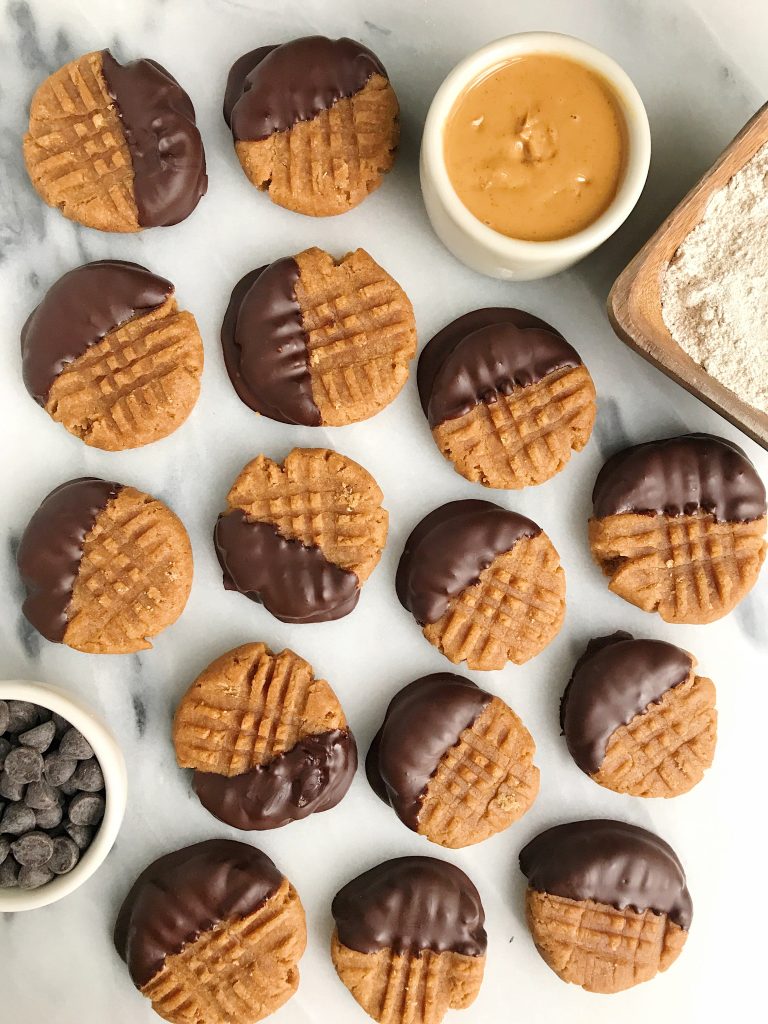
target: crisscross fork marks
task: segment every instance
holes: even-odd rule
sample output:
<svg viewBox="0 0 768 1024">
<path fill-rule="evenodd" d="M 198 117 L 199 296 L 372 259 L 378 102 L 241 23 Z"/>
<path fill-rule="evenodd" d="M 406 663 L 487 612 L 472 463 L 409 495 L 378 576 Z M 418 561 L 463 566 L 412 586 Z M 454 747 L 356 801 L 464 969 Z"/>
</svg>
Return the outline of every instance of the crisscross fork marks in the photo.
<svg viewBox="0 0 768 1024">
<path fill-rule="evenodd" d="M 24 139 L 24 154 L 31 181 L 46 203 L 61 209 L 65 216 L 101 230 L 134 232 L 140 229 L 133 188 L 134 171 L 118 113 L 110 96 L 103 76 L 101 52 L 96 51 L 70 62 L 41 84 L 32 100 L 29 129 Z"/>
<path fill-rule="evenodd" d="M 541 483 L 558 473 L 570 459 L 571 450 L 581 451 L 589 439 L 595 418 L 595 390 L 590 375 L 584 366 L 552 372 L 535 384 L 514 390 L 510 396 L 501 396 L 493 403 L 480 402 L 463 416 L 440 423 L 433 428 L 433 435 L 440 450 L 466 479 L 491 487 L 517 489 Z"/>
<path fill-rule="evenodd" d="M 448 1009 L 464 1009 L 473 1002 L 479 990 L 483 974 L 485 958 L 467 956 L 449 951 L 438 953 L 426 949 L 417 955 L 406 952 L 401 954 L 385 949 L 372 953 L 362 953 L 344 946 L 334 932 L 331 951 L 333 961 L 340 978 L 366 1013 L 381 1024 L 440 1024 Z"/>
<path fill-rule="evenodd" d="M 488 670 L 503 668 L 508 659 L 519 665 L 537 654 L 552 640 L 561 627 L 565 612 L 565 578 L 557 553 L 548 537 L 543 532 L 537 536 L 519 540 L 510 551 L 496 557 L 491 565 L 480 574 L 478 583 L 467 588 L 449 602 L 448 609 L 440 619 L 423 627 L 424 636 L 454 663 L 465 661 L 470 669 Z"/>
<path fill-rule="evenodd" d="M 617 792 L 644 797 L 671 797 L 688 791 L 699 781 L 713 760 L 716 741 L 717 714 L 715 708 L 715 688 L 712 682 L 691 672 L 687 680 L 667 692 L 660 702 L 649 705 L 648 709 L 614 731 L 608 742 L 604 760 L 594 777 L 597 782 Z"/>
<path fill-rule="evenodd" d="M 180 702 L 173 724 L 174 744 L 179 765 L 232 777 L 269 762 L 278 755 L 293 748 L 304 737 L 346 727 L 346 719 L 335 695 L 326 681 L 315 679 L 310 665 L 288 649 L 274 656 L 264 644 L 247 644 L 225 654 L 211 664 L 192 685 Z"/>
<path fill-rule="evenodd" d="M 765 517 L 749 522 L 718 522 L 709 514 L 675 516 L 626 513 L 590 520 L 590 543 L 594 557 L 611 581 L 610 589 L 646 611 L 658 611 L 665 621 L 699 623 L 714 621 L 731 611 L 755 584 L 765 553 Z"/>
<path fill-rule="evenodd" d="M 526 916 L 537 949 L 548 965 L 564 980 L 594 992 L 613 993 L 651 979 L 657 972 L 666 970 L 678 956 L 687 938 L 687 932 L 663 915 L 649 910 L 639 913 L 629 909 L 622 910 L 590 900 L 577 901 L 528 889 L 526 900 Z"/>
<path fill-rule="evenodd" d="M 445 754 L 428 786 L 419 816 L 419 832 L 443 846 L 457 848 L 479 842 L 508 827 L 529 809 L 536 797 L 539 786 L 539 771 L 532 761 L 535 750 L 533 739 L 517 715 L 501 700 L 494 698 L 473 724 L 461 734 L 459 742 Z"/>
<path fill-rule="evenodd" d="M 272 1013 L 292 996 L 298 986 L 299 976 L 297 965 L 306 945 L 306 927 L 303 909 L 294 888 L 284 879 L 279 889 L 263 906 L 243 919 L 223 922 L 187 944 L 180 952 L 167 957 L 160 972 L 141 989 L 150 1000 L 156 1013 L 173 1024 L 253 1024 Z"/>
</svg>

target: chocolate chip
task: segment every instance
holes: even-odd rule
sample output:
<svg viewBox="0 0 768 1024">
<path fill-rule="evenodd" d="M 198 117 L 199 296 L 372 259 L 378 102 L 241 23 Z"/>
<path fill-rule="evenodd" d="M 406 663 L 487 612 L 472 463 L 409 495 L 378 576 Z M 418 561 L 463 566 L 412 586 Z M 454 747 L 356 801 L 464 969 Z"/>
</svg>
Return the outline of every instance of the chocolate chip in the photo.
<svg viewBox="0 0 768 1024">
<path fill-rule="evenodd" d="M 0 734 L 4 733 L 7 729 L 10 718 L 10 711 L 8 704 L 5 700 L 0 700 Z"/>
<path fill-rule="evenodd" d="M 30 867 L 40 867 L 48 863 L 53 853 L 54 847 L 53 838 L 42 832 L 31 831 L 14 841 L 11 845 L 12 854 L 20 865 Z"/>
<path fill-rule="evenodd" d="M 61 739 L 59 746 L 59 752 L 69 757 L 72 757 L 78 760 L 84 760 L 93 757 L 93 751 L 89 743 L 79 731 L 71 726 L 64 734 Z"/>
<path fill-rule="evenodd" d="M 47 866 L 54 874 L 59 875 L 67 873 L 73 869 L 80 857 L 80 850 L 77 844 L 70 838 L 66 836 L 57 836 L 53 841 L 53 852 Z"/>
<path fill-rule="evenodd" d="M 66 797 L 73 797 L 79 790 L 78 786 L 71 777 L 61 784 L 58 788 L 61 794 Z"/>
<path fill-rule="evenodd" d="M 4 861 L 8 855 L 10 848 L 10 841 L 4 836 L 0 836 L 0 865 Z"/>
<path fill-rule="evenodd" d="M 33 810 L 20 803 L 13 803 L 6 809 L 0 822 L 0 833 L 16 835 L 21 835 L 33 829 L 35 825 L 35 815 Z"/>
<path fill-rule="evenodd" d="M 0 736 L 0 770 L 3 770 L 5 758 L 12 748 L 12 745 L 10 741 L 4 737 Z"/>
<path fill-rule="evenodd" d="M 10 733 L 17 733 L 25 731 L 35 726 L 38 720 L 38 710 L 36 705 L 27 701 L 13 700 L 8 700 L 9 716 L 9 721 L 5 730 Z"/>
<path fill-rule="evenodd" d="M 18 739 L 20 743 L 41 753 L 47 751 L 54 739 L 55 735 L 55 725 L 51 720 L 38 725 L 31 729 L 19 735 Z"/>
<path fill-rule="evenodd" d="M 10 801 L 19 801 L 23 799 L 25 788 L 24 784 L 13 779 L 3 770 L 0 774 L 0 796 Z"/>
<path fill-rule="evenodd" d="M 33 889 L 38 888 L 50 881 L 54 877 L 52 872 L 45 866 L 41 867 L 23 866 L 19 869 L 18 880 L 18 884 L 20 888 L 27 889 Z"/>
<path fill-rule="evenodd" d="M 52 712 L 51 719 L 53 721 L 56 728 L 56 735 L 59 739 L 70 727 L 69 722 L 62 716 L 56 712 Z"/>
<path fill-rule="evenodd" d="M 42 780 L 28 784 L 25 795 L 24 801 L 27 806 L 35 810 L 43 810 L 48 809 L 58 804 L 58 795 L 57 790 L 44 780 Z"/>
<path fill-rule="evenodd" d="M 19 867 L 12 856 L 7 856 L 0 865 L 0 888 L 10 888 L 18 886 L 17 880 L 19 871 Z"/>
<path fill-rule="evenodd" d="M 42 756 L 38 751 L 25 747 L 18 747 L 7 754 L 5 761 L 4 770 L 10 779 L 24 784 L 40 780 L 42 776 L 43 766 Z"/>
<path fill-rule="evenodd" d="M 40 809 L 35 810 L 35 821 L 37 829 L 55 829 L 61 824 L 63 817 L 63 808 L 59 802 L 48 808 Z"/>
<path fill-rule="evenodd" d="M 81 851 L 87 848 L 90 844 L 95 830 L 91 827 L 86 825 L 77 825 L 69 821 L 65 826 L 65 831 Z"/>
<path fill-rule="evenodd" d="M 74 758 L 65 756 L 59 752 L 53 752 L 46 755 L 44 759 L 44 775 L 47 782 L 54 786 L 60 786 L 71 778 L 77 766 L 77 762 Z"/>
<path fill-rule="evenodd" d="M 104 789 L 104 781 L 102 772 L 98 761 L 93 757 L 79 763 L 75 772 L 72 777 L 73 784 L 77 785 L 79 790 L 93 793 Z"/>
<path fill-rule="evenodd" d="M 75 795 L 69 804 L 68 813 L 70 821 L 76 825 L 96 825 L 103 816 L 105 805 L 105 799 L 100 795 L 82 792 Z"/>
</svg>

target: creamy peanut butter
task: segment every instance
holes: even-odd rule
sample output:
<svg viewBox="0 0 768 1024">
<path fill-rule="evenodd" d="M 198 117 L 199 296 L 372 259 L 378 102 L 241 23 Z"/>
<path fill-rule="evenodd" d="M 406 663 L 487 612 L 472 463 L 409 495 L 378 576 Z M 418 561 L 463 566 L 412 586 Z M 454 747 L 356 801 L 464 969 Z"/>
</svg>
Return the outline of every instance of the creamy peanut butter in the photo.
<svg viewBox="0 0 768 1024">
<path fill-rule="evenodd" d="M 626 125 L 612 89 L 599 75 L 573 60 L 545 54 L 529 54 L 492 68 L 459 97 L 446 123 L 444 135 L 445 158 L 449 177 L 460 199 L 479 220 L 500 233 L 523 240 L 546 241 L 567 237 L 585 228 L 602 214 L 615 196 L 622 175 L 626 151 Z"/>
</svg>

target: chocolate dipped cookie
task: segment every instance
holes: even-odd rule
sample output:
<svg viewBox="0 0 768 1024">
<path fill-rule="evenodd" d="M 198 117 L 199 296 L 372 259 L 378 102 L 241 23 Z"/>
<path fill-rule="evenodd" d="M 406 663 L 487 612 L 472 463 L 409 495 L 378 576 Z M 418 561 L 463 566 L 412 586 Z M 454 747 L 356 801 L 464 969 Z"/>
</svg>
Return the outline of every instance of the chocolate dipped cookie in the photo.
<svg viewBox="0 0 768 1024">
<path fill-rule="evenodd" d="M 575 667 L 561 702 L 560 723 L 569 750 L 577 766 L 599 784 L 613 791 L 641 797 L 671 797 L 687 792 L 700 781 L 714 759 L 717 729 L 716 695 L 713 681 L 696 674 L 694 656 L 671 643 L 648 639 L 635 639 L 631 634 L 622 631 L 591 640 Z"/>
<path fill-rule="evenodd" d="M 357 767 L 357 746 L 337 698 L 327 681 L 315 678 L 311 665 L 288 649 L 275 655 L 262 642 L 243 645 L 219 657 L 201 673 L 179 702 L 173 724 L 173 740 L 179 767 L 194 769 L 192 787 L 203 805 L 217 818 L 242 830 L 274 829 L 336 806 L 348 791 Z"/>
<path fill-rule="evenodd" d="M 655 834 L 623 822 L 599 819 L 571 822 L 545 830 L 528 843 L 520 853 L 520 868 L 527 878 L 526 917 L 536 948 L 549 967 L 563 980 L 593 992 L 611 994 L 649 980 L 669 967 L 677 958 L 687 938 L 692 918 L 692 904 L 682 866 L 672 848 Z"/>
<path fill-rule="evenodd" d="M 232 66 L 227 81 L 223 112 L 232 133 L 236 154 L 248 179 L 280 206 L 311 216 L 327 216 L 342 213 L 356 206 L 380 185 L 383 174 L 391 169 L 399 138 L 399 105 L 382 63 L 369 49 L 352 39 L 308 36 L 277 45 L 262 46 L 241 56 Z"/>
<path fill-rule="evenodd" d="M 46 204 L 56 207 L 68 218 L 88 227 L 115 232 L 135 232 L 144 228 L 176 224 L 190 215 L 207 189 L 205 156 L 192 102 L 175 78 L 154 60 L 140 59 L 121 66 L 107 49 L 89 53 L 63 66 L 40 85 L 32 99 L 28 131 L 24 138 L 24 158 L 33 185 Z"/>
<path fill-rule="evenodd" d="M 743 599 L 756 582 L 766 551 L 766 490 L 754 466 L 739 445 L 714 435 L 695 433 L 636 445 L 612 455 L 599 473 L 593 491 L 593 515 L 589 522 L 589 540 L 593 556 L 609 580 L 610 590 L 647 612 L 658 612 L 665 621 L 676 623 L 707 623 L 725 616 Z"/>
<path fill-rule="evenodd" d="M 171 283 L 137 264 L 112 259 L 85 264 L 63 275 L 50 288 L 24 325 L 21 338 L 24 383 L 31 396 L 59 423 L 90 446 L 106 450 L 121 450 L 139 447 L 169 435 L 184 422 L 198 399 L 204 358 L 203 345 L 193 314 L 179 309 Z"/>
<path fill-rule="evenodd" d="M 361 587 L 379 561 L 387 536 L 388 514 L 381 506 L 382 494 L 373 477 L 356 462 L 328 449 L 294 449 L 281 465 L 261 455 L 244 467 L 227 496 L 228 509 L 216 521 L 214 541 L 226 589 L 235 590 L 258 602 L 283 622 L 304 623 L 341 619 L 356 607 Z"/>
<path fill-rule="evenodd" d="M 316 247 L 250 272 L 235 286 L 223 321 L 221 337 L 226 367 L 236 393 L 249 408 L 279 422 L 309 426 L 341 426 L 374 416 L 395 398 L 407 380 L 409 363 L 416 351 L 416 330 L 412 306 L 401 287 L 361 248 L 338 260 Z"/>
<path fill-rule="evenodd" d="M 448 1009 L 463 1009 L 471 1005 L 478 993 L 484 972 L 487 938 L 484 927 L 485 916 L 480 896 L 470 879 L 458 868 L 444 861 L 423 857 L 404 857 L 379 864 L 342 887 L 333 900 L 332 911 L 336 926 L 331 941 L 331 955 L 339 977 L 368 1015 L 381 1024 L 439 1024 Z"/>
<path fill-rule="evenodd" d="M 192 550 L 187 533 L 178 517 L 162 502 L 134 488 L 96 478 L 79 478 L 60 485 L 46 497 L 25 528 L 17 553 L 18 568 L 26 594 L 22 610 L 29 622 L 47 639 L 86 653 L 118 654 L 150 649 L 150 638 L 174 623 L 183 610 L 191 589 L 193 570 Z"/>
<path fill-rule="evenodd" d="M 297 891 L 264 853 L 249 845 L 226 839 L 203 841 L 157 859 L 140 874 L 121 906 L 114 930 L 114 943 L 137 989 L 151 1001 L 154 1012 L 173 1024 L 254 1024 L 273 1013 L 295 993 L 299 982 L 298 964 L 306 945 L 306 919 Z"/>
<path fill-rule="evenodd" d="M 508 660 L 520 665 L 539 653 L 558 633 L 565 615 L 565 578 L 557 552 L 546 534 L 532 520 L 487 501 L 471 499 L 446 503 L 423 518 L 408 538 L 397 569 L 396 588 L 399 600 L 423 628 L 424 636 L 453 663 L 465 661 L 469 669 L 502 669 Z"/>
<path fill-rule="evenodd" d="M 417 380 L 421 404 L 438 448 L 464 478 L 488 487 L 514 489 L 542 483 L 561 471 L 570 458 L 571 450 L 580 451 L 590 438 L 596 412 L 594 384 L 577 351 L 553 327 L 535 316 L 515 308 L 484 308 L 465 314 L 444 328 L 427 343 L 419 358 Z"/>
<path fill-rule="evenodd" d="M 366 760 L 366 772 L 373 791 L 390 806 L 407 827 L 444 847 L 459 848 L 475 844 L 509 827 L 530 808 L 539 790 L 539 769 L 532 763 L 536 744 L 518 716 L 504 702 L 459 675 L 437 672 L 406 685 L 390 702 L 383 723 L 373 741 Z"/>
</svg>

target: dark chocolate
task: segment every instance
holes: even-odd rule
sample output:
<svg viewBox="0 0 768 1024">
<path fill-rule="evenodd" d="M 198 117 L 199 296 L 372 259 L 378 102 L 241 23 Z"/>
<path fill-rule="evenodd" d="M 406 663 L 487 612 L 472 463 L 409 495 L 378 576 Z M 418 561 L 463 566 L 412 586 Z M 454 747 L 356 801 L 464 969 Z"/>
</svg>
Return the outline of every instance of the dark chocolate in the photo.
<svg viewBox="0 0 768 1024">
<path fill-rule="evenodd" d="M 193 777 L 193 787 L 202 804 L 219 820 L 242 830 L 260 830 L 273 829 L 335 807 L 348 791 L 357 768 L 357 747 L 351 732 L 345 728 L 303 738 L 291 749 L 275 757 L 268 763 L 232 777 L 196 770 Z"/>
<path fill-rule="evenodd" d="M 479 403 L 493 404 L 502 396 L 510 395 L 515 387 L 528 387 L 556 370 L 582 365 L 579 355 L 554 328 L 538 318 L 515 308 L 486 308 L 463 315 L 436 334 L 425 347 L 419 359 L 417 381 L 422 407 L 431 427 L 466 414 Z"/>
<path fill-rule="evenodd" d="M 141 989 L 162 969 L 166 957 L 178 953 L 182 947 L 223 922 L 240 920 L 258 910 L 280 887 L 283 877 L 270 858 L 254 847 L 232 840 L 216 839 L 198 843 L 162 857 L 150 864 L 139 876 L 121 906 L 114 929 L 114 940 L 117 951 L 127 965 L 134 984 Z"/>
<path fill-rule="evenodd" d="M 597 477 L 592 496 L 595 518 L 627 513 L 679 516 L 702 512 L 711 514 L 719 521 L 743 522 L 758 519 L 766 514 L 766 491 L 756 469 L 743 450 L 731 441 L 709 434 L 694 433 L 635 445 L 614 454 L 605 464 Z"/>
<path fill-rule="evenodd" d="M 418 820 L 426 789 L 444 754 L 458 743 L 462 732 L 471 726 L 491 701 L 493 696 L 465 677 L 450 673 L 435 673 L 416 680 L 398 692 L 388 706 L 383 723 L 371 746 L 366 762 L 366 774 L 375 792 L 394 809 L 400 819 L 413 831 L 418 831 Z"/>
<path fill-rule="evenodd" d="M 633 825 L 613 820 L 595 819 L 562 824 L 542 832 L 524 847 L 520 854 L 520 867 L 534 890 L 578 901 L 591 900 L 623 910 L 629 908 L 637 912 L 651 911 L 657 914 L 665 914 L 683 929 L 689 929 L 692 917 L 692 905 L 682 865 L 671 847 L 655 834 Z"/>
<path fill-rule="evenodd" d="M 66 273 L 50 287 L 40 303 L 30 315 L 21 331 L 21 348 L 23 364 L 23 377 L 26 388 L 39 404 L 45 406 L 52 385 L 62 371 L 106 335 L 134 317 L 158 308 L 175 291 L 171 283 L 137 264 L 118 260 L 104 260 L 85 264 Z"/>
<path fill-rule="evenodd" d="M 224 574 L 223 579 L 225 589 L 238 591 L 254 601 L 260 603 L 277 618 L 287 623 L 308 623 L 334 620 L 350 614 L 359 599 L 359 581 L 356 575 L 328 561 L 319 548 L 305 545 L 297 540 L 284 538 L 271 523 L 250 521 L 242 510 L 235 509 L 219 517 L 214 532 L 216 552 Z"/>
<path fill-rule="evenodd" d="M 422 625 L 437 621 L 446 611 L 450 600 L 472 585 L 476 584 L 482 571 L 489 567 L 497 556 L 512 549 L 519 540 L 538 536 L 542 529 L 530 519 L 484 500 L 468 499 L 448 503 L 431 512 L 417 525 L 408 538 L 398 566 L 396 581 L 397 594 L 401 603 Z"/>
<path fill-rule="evenodd" d="M 384 67 L 375 55 L 359 42 L 346 38 L 333 40 L 322 36 L 309 36 L 292 40 L 281 45 L 261 47 L 238 59 L 230 71 L 225 93 L 224 116 L 236 140 L 258 141 L 285 130 L 300 122 L 310 120 L 342 98 L 348 98 L 360 91 L 375 73 L 387 77 Z"/>
<path fill-rule="evenodd" d="M 429 857 L 405 857 L 384 862 L 352 880 L 337 893 L 331 905 L 339 940 L 346 947 L 366 954 L 384 949 L 415 954 L 427 949 L 437 952 L 451 951 L 470 956 L 484 956 L 488 940 L 483 926 L 485 917 L 479 893 L 467 875 L 452 864 Z"/>
<path fill-rule="evenodd" d="M 157 62 L 148 59 L 136 60 L 124 65 L 119 64 L 107 49 L 102 52 L 102 73 L 121 120 L 131 158 L 134 174 L 133 188 L 140 227 L 174 225 L 189 216 L 207 190 L 208 183 L 203 145 L 195 120 L 195 112 L 191 99 L 171 74 Z"/>
<path fill-rule="evenodd" d="M 299 268 L 294 258 L 286 257 L 246 274 L 234 288 L 222 323 L 221 338 L 225 363 L 231 381 L 239 397 L 249 408 L 276 421 L 317 427 L 321 422 L 320 410 L 314 402 L 309 364 L 308 339 L 303 324 L 300 306 L 295 295 L 295 287 L 299 277 Z"/>
<path fill-rule="evenodd" d="M 92 528 L 98 515 L 119 492 L 121 485 L 96 478 L 85 477 L 69 481 L 54 489 L 43 501 L 30 520 L 22 536 L 17 555 L 17 565 L 27 595 L 22 606 L 22 611 L 30 623 L 47 639 L 54 642 L 62 642 L 68 622 L 68 610 L 79 569 L 86 537 Z"/>
<path fill-rule="evenodd" d="M 648 709 L 649 705 L 659 702 L 669 690 L 683 683 L 689 676 L 692 666 L 691 656 L 679 647 L 663 641 L 633 638 L 630 634 L 621 633 L 592 640 L 576 666 L 563 698 L 561 709 L 561 723 L 569 750 L 577 765 L 590 776 L 598 772 L 605 756 L 608 742 L 614 731 Z"/>
</svg>

